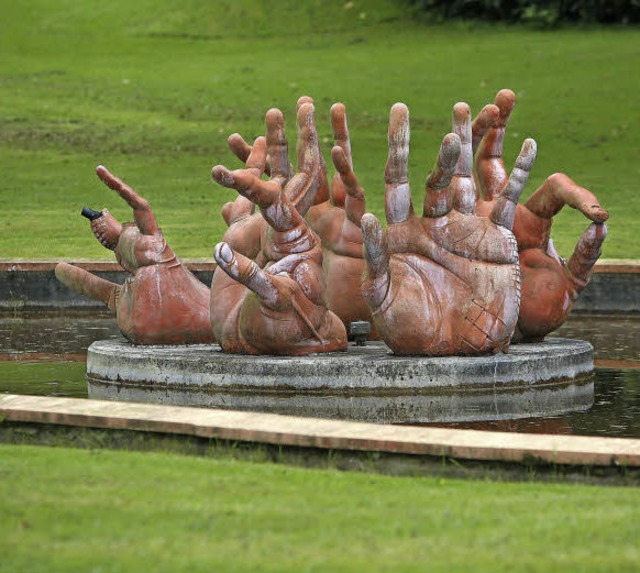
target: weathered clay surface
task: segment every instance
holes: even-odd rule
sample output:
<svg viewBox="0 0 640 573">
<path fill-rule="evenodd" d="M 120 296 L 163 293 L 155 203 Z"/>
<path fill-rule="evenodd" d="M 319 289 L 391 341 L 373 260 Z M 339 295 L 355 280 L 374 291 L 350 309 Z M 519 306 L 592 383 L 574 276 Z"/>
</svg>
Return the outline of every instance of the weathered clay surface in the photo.
<svg viewBox="0 0 640 573">
<path fill-rule="evenodd" d="M 477 217 L 466 197 L 475 194 L 475 186 L 470 167 L 465 162 L 464 141 L 455 133 L 445 136 L 434 168 L 427 179 L 423 216 L 414 214 L 408 178 L 409 114 L 405 104 L 395 104 L 391 111 L 389 126 L 389 154 L 385 174 L 385 206 L 387 225 L 386 232 L 373 214 L 365 214 L 362 220 L 366 260 L 363 293 L 372 311 L 374 322 L 381 337 L 395 353 L 434 356 L 490 354 L 507 348 L 517 320 L 520 293 L 517 245 L 512 233 L 513 213 L 508 204 L 518 198 L 526 179 L 513 177 L 489 217 Z M 518 172 L 527 175 L 535 149 L 528 139 L 518 159 Z"/>
<path fill-rule="evenodd" d="M 566 319 L 576 299 L 589 282 L 593 266 L 599 257 L 607 231 L 605 222 L 609 216 L 593 193 L 579 186 L 564 173 L 552 174 L 523 205 L 514 202 L 510 208 L 515 210 L 513 231 L 517 240 L 521 272 L 521 304 L 518 322 L 513 340 L 539 340 L 560 326 Z M 501 90 L 496 96 L 494 105 L 486 106 L 471 125 L 469 108 L 454 116 L 454 130 L 470 144 L 467 149 L 469 165 L 474 152 L 477 178 L 481 194 L 476 200 L 475 212 L 486 217 L 500 200 L 499 195 L 507 184 L 508 179 L 502 155 L 506 127 L 515 103 L 515 94 L 510 90 Z M 566 261 L 558 255 L 550 238 L 553 217 L 566 205 L 578 210 L 592 222 L 581 236 L 570 259 Z"/>
<path fill-rule="evenodd" d="M 105 209 L 100 217 L 91 222 L 92 231 L 101 244 L 115 253 L 116 258 L 122 267 L 130 273 L 122 286 L 98 277 L 78 267 L 65 263 L 57 264 L 56 277 L 72 289 L 102 301 L 116 313 L 118 325 L 123 335 L 129 340 L 137 344 L 182 344 L 210 342 L 214 340 L 210 327 L 209 310 L 209 289 L 184 267 L 167 243 L 148 203 L 133 190 L 103 167 L 99 166 L 96 173 L 105 184 L 115 191 L 132 207 L 135 222 L 121 224 Z"/>
<path fill-rule="evenodd" d="M 365 210 L 364 194 L 353 171 L 353 164 L 345 105 L 338 103 L 331 107 L 331 120 L 335 143 L 331 156 L 337 171 L 329 185 L 327 169 L 320 150 L 315 125 L 310 129 L 298 123 L 298 165 L 304 165 L 310 158 L 318 160 L 316 174 L 311 185 L 304 192 L 290 198 L 301 215 L 305 216 L 310 228 L 319 236 L 322 247 L 325 283 L 323 297 L 329 309 L 338 315 L 348 329 L 350 322 L 362 321 L 372 322 L 370 310 L 362 294 L 361 283 L 364 270 L 363 239 L 360 222 Z M 235 250 L 255 260 L 261 265 L 259 237 L 266 224 L 260 214 L 253 214 L 253 204 L 241 196 L 235 202 L 224 205 L 223 215 L 230 228 L 224 239 Z M 269 110 L 266 120 L 268 155 L 265 171 L 271 174 L 273 168 L 284 187 L 293 174 L 293 168 L 288 159 L 287 144 L 282 113 L 278 110 Z M 233 134 L 228 140 L 233 153 L 250 168 L 249 158 L 253 149 L 239 134 Z M 314 103 L 310 97 L 304 96 L 298 100 L 297 108 L 306 103 Z M 374 330 L 368 338 L 378 338 Z M 235 220 L 242 220 L 237 226 Z"/>
<path fill-rule="evenodd" d="M 286 159 L 286 154 L 270 153 L 270 181 L 260 180 L 267 160 L 268 144 L 264 137 L 258 138 L 252 146 L 246 169 L 231 171 L 222 166 L 215 166 L 212 173 L 217 183 L 237 190 L 241 196 L 259 207 L 261 216 L 266 223 L 261 231 L 260 251 L 254 260 L 233 249 L 225 239 L 215 247 L 214 256 L 219 266 L 213 276 L 211 292 L 211 323 L 216 339 L 226 352 L 249 354 L 276 354 L 297 355 L 346 349 L 347 340 L 345 327 L 337 316 L 327 308 L 323 298 L 324 280 L 322 269 L 322 248 L 319 238 L 310 229 L 295 205 L 303 201 L 319 176 L 320 157 L 314 120 L 314 108 L 310 102 L 304 102 L 298 108 L 298 122 L 305 132 L 301 140 L 308 143 L 298 167 L 299 173 L 288 179 L 282 176 L 277 158 Z M 235 233 L 232 224 L 227 235 Z"/>
<path fill-rule="evenodd" d="M 521 206 L 518 201 L 536 157 L 536 142 L 527 138 L 509 176 L 502 155 L 505 130 L 516 99 L 512 91 L 504 90 L 472 120 L 469 105 L 459 102 L 453 109 L 453 131 L 444 138 L 436 164 L 427 180 L 422 217 L 414 214 L 408 178 L 409 114 L 403 103 L 392 107 L 389 125 L 389 155 L 385 172 L 386 231 L 372 214 L 365 214 L 365 195 L 354 172 L 345 106 L 337 103 L 330 109 L 334 140 L 332 158 L 336 173 L 330 186 L 321 153 L 311 97 L 301 97 L 297 105 L 297 172 L 290 162 L 283 114 L 275 108 L 266 113 L 266 135 L 250 145 L 237 133 L 228 138 L 231 149 L 246 165 L 236 172 L 217 165 L 212 172 L 217 183 L 237 190 L 240 196 L 221 210 L 228 228 L 214 255 L 219 266 L 213 277 L 211 293 L 181 265 L 164 239 L 147 202 L 101 166 L 97 174 L 134 209 L 135 223 L 122 225 L 105 210 L 91 225 L 102 245 L 115 251 L 119 263 L 133 275 L 121 287 L 62 262 L 55 272 L 71 288 L 103 301 L 117 312 L 119 325 L 126 338 L 140 344 L 171 344 L 219 340 L 224 350 L 232 353 L 298 355 L 346 348 L 345 325 L 364 320 L 373 323 L 372 338 L 381 337 L 396 354 L 431 356 L 491 354 L 508 349 L 510 341 L 540 340 L 563 323 L 577 297 L 587 284 L 605 238 L 607 214 L 593 194 L 562 174 L 554 174 Z M 568 263 L 557 254 L 549 237 L 553 218 L 565 204 L 579 210 L 593 222 L 584 233 Z"/>
</svg>

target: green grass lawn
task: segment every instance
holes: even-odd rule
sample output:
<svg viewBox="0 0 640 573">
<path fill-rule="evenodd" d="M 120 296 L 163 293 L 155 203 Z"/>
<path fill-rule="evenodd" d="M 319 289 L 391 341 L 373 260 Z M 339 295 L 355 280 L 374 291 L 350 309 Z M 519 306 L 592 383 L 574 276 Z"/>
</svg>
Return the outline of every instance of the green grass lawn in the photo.
<svg viewBox="0 0 640 573">
<path fill-rule="evenodd" d="M 0 445 L 0 572 L 48 573 L 153 571 L 157 572 L 266 571 L 298 573 L 304 571 L 366 572 L 439 571 L 509 572 L 516 571 L 637 571 L 640 555 L 636 528 L 640 515 L 640 492 L 633 488 L 524 483 L 497 483 L 430 478 L 398 478 L 369 474 L 295 468 L 273 464 L 161 454 Z"/>
<path fill-rule="evenodd" d="M 415 20 L 400 0 L 219 1 L 185 0 L 178 5 L 167 0 L 114 1 L 24 0 L 0 5 L 0 226 L 0 257 L 111 257 L 91 236 L 78 210 L 85 204 L 97 208 L 107 206 L 119 217 L 128 219 L 131 215 L 94 175 L 94 165 L 104 163 L 149 199 L 173 248 L 181 257 L 209 257 L 225 228 L 218 208 L 235 195 L 210 182 L 210 167 L 217 163 L 237 165 L 226 148 L 226 136 L 236 130 L 250 138 L 262 133 L 264 112 L 271 106 L 281 107 L 289 121 L 292 142 L 294 101 L 302 94 L 314 96 L 326 158 L 331 145 L 328 107 L 339 100 L 348 106 L 356 169 L 367 193 L 369 209 L 381 216 L 388 110 L 395 101 L 406 101 L 412 113 L 411 177 L 417 203 L 441 138 L 450 128 L 450 110 L 455 101 L 467 100 L 476 111 L 502 87 L 512 87 L 519 97 L 507 137 L 506 156 L 511 164 L 527 135 L 538 140 L 539 156 L 526 192 L 534 190 L 549 174 L 562 170 L 596 193 L 612 215 L 604 257 L 640 258 L 637 222 L 639 215 L 640 138 L 638 109 L 640 37 L 639 29 L 578 29 L 547 32 L 528 29 L 459 24 L 433 27 Z M 586 223 L 576 211 L 559 215 L 553 236 L 561 253 L 568 257 Z"/>
</svg>

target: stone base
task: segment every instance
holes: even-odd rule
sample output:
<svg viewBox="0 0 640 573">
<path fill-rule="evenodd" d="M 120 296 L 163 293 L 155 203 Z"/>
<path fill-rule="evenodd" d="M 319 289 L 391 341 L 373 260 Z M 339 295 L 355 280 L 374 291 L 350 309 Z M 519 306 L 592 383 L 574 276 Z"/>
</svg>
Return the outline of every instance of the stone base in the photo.
<svg viewBox="0 0 640 573">
<path fill-rule="evenodd" d="M 87 376 L 90 398 L 189 406 L 197 406 L 388 423 L 417 423 L 495 420 L 557 415 L 569 411 L 589 409 L 593 402 L 593 348 L 589 343 L 577 340 L 550 338 L 543 343 L 514 345 L 508 354 L 478 357 L 397 357 L 382 343 L 369 343 L 363 347 L 350 345 L 348 352 L 322 354 L 300 357 L 252 356 L 224 354 L 217 345 L 172 346 L 136 346 L 124 341 L 112 340 L 95 342 L 88 349 Z"/>
</svg>

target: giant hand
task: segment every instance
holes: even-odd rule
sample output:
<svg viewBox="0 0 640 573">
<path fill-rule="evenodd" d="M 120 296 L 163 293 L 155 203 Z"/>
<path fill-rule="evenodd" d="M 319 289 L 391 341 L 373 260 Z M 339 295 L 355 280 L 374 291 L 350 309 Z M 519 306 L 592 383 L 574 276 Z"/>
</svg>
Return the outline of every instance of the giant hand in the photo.
<svg viewBox="0 0 640 573">
<path fill-rule="evenodd" d="M 599 257 L 607 231 L 605 223 L 609 215 L 591 192 L 579 186 L 565 174 L 557 173 L 550 176 L 523 205 L 517 205 L 513 230 L 518 243 L 521 271 L 521 306 L 514 341 L 531 341 L 540 340 L 563 323 L 580 293 L 588 284 L 593 266 Z M 507 175 L 503 159 L 503 144 L 506 126 L 515 103 L 515 96 L 511 90 L 501 90 L 496 97 L 492 120 L 483 122 L 479 116 L 471 127 L 469 110 L 454 118 L 455 130 L 468 145 L 466 149 L 465 167 L 470 173 L 473 153 L 475 152 L 476 173 L 482 196 L 476 204 L 476 214 L 485 216 L 490 213 L 500 193 L 507 183 Z M 566 261 L 558 255 L 550 238 L 553 217 L 566 205 L 580 211 L 592 222 L 582 234 L 570 259 Z"/>
<path fill-rule="evenodd" d="M 209 289 L 183 266 L 166 242 L 148 202 L 139 196 L 134 190 L 112 174 L 104 167 L 98 165 L 97 176 L 109 187 L 118 193 L 133 210 L 135 223 L 119 223 L 106 209 L 90 223 L 93 233 L 103 246 L 114 251 L 119 264 L 130 273 L 122 286 L 100 278 L 82 269 L 66 263 L 58 264 L 55 271 L 59 280 L 74 290 L 103 302 L 116 313 L 118 325 L 123 335 L 132 342 L 138 344 L 176 344 L 205 343 L 213 341 L 209 313 Z"/>
<path fill-rule="evenodd" d="M 494 353 L 507 348 L 517 321 L 520 293 L 517 245 L 512 232 L 514 206 L 524 185 L 535 154 L 535 143 L 531 140 L 526 141 L 507 185 L 487 218 L 475 216 L 472 209 L 453 208 L 464 202 L 464 192 L 473 191 L 473 178 L 461 179 L 455 168 L 461 153 L 460 137 L 452 133 L 445 137 L 435 166 L 427 180 L 423 216 L 414 215 L 408 179 L 409 124 L 408 109 L 402 104 L 395 104 L 391 111 L 389 130 L 389 155 L 385 173 L 385 209 L 388 226 L 386 232 L 374 215 L 365 214 L 362 220 L 365 248 L 365 277 L 363 283 L 364 296 L 370 306 L 375 324 L 382 338 L 396 354 L 443 355 Z"/>
<path fill-rule="evenodd" d="M 321 154 L 314 121 L 298 121 L 298 165 L 304 165 L 305 158 L 316 156 L 318 170 L 310 189 L 298 197 L 290 197 L 301 214 L 305 215 L 311 229 L 320 237 L 323 253 L 323 268 L 326 280 L 326 287 L 323 296 L 329 308 L 341 318 L 347 327 L 350 322 L 361 320 L 371 321 L 370 311 L 362 296 L 360 286 L 364 265 L 362 249 L 363 242 L 360 220 L 365 210 L 363 191 L 354 175 L 345 106 L 338 103 L 331 107 L 331 118 L 335 143 L 332 158 L 337 170 L 329 189 L 325 164 Z M 270 174 L 273 168 L 281 173 L 279 183 L 285 187 L 293 171 L 287 157 L 287 147 L 281 112 L 277 117 L 272 109 L 267 115 L 268 155 L 265 170 Z M 229 144 L 235 155 L 245 162 L 249 161 L 252 149 L 237 133 L 229 137 Z M 242 201 L 246 201 L 245 213 L 252 213 L 252 204 L 241 196 L 234 202 L 224 207 L 230 210 Z M 252 227 L 265 224 L 261 216 L 257 214 L 243 220 Z M 225 239 L 233 248 L 255 260 L 256 255 L 252 250 L 247 252 L 229 240 Z M 302 105 L 314 102 L 307 95 L 298 99 L 298 112 Z M 309 208 L 312 198 L 315 203 Z M 318 149 L 312 150 L 313 144 Z"/>
<path fill-rule="evenodd" d="M 270 181 L 262 181 L 255 171 L 247 169 L 231 171 L 222 166 L 215 166 L 212 173 L 215 180 L 222 185 L 235 189 L 245 198 L 256 204 L 268 226 L 262 234 L 259 259 L 264 262 L 263 266 L 231 248 L 227 242 L 221 242 L 215 247 L 214 256 L 219 265 L 214 274 L 211 291 L 211 323 L 217 339 L 225 352 L 251 354 L 303 355 L 311 353 L 344 350 L 347 344 L 345 328 L 339 318 L 327 308 L 323 300 L 324 280 L 322 270 L 322 251 L 319 239 L 309 228 L 290 198 L 298 196 L 309 184 L 310 174 L 302 172 L 289 179 L 284 189 L 274 177 L 273 163 Z M 250 151 L 257 167 L 266 161 L 267 145 L 264 138 L 258 138 Z M 299 116 L 310 118 L 313 113 L 313 106 L 307 102 L 300 107 Z M 315 165 L 320 158 L 310 158 L 309 165 Z"/>
<path fill-rule="evenodd" d="M 295 174 L 294 169 L 289 160 L 288 143 L 285 130 L 284 117 L 280 110 L 274 108 L 267 111 L 265 118 L 267 153 L 266 159 L 255 155 L 251 146 L 237 133 L 231 135 L 228 139 L 229 146 L 234 154 L 245 163 L 246 169 L 253 175 L 259 178 L 264 171 L 270 175 L 271 180 L 290 192 L 292 188 L 287 185 Z M 288 197 L 302 215 L 306 213 L 318 193 L 320 187 L 326 188 L 326 171 L 319 151 L 313 106 L 304 106 L 312 102 L 311 98 L 301 97 L 297 104 L 297 155 L 299 171 L 307 173 L 309 177 L 305 185 L 295 191 L 295 195 Z M 223 239 L 230 247 L 254 261 L 261 253 L 260 239 L 268 225 L 260 213 L 255 211 L 255 203 L 240 194 L 233 202 L 226 203 L 222 209 L 222 215 L 229 228 Z M 264 266 L 264 261 L 258 261 L 260 266 Z"/>
<path fill-rule="evenodd" d="M 353 165 L 345 106 L 337 102 L 331 109 L 331 119 L 335 144 L 332 150 L 332 159 L 336 169 L 328 197 L 310 208 L 306 217 L 312 230 L 317 233 L 321 240 L 323 253 L 323 268 L 327 284 L 324 296 L 329 308 L 341 318 L 347 327 L 350 322 L 363 320 L 372 322 L 371 312 L 362 295 L 361 284 L 364 269 L 363 240 L 360 222 L 365 212 L 365 200 L 364 193 L 353 171 Z"/>
</svg>

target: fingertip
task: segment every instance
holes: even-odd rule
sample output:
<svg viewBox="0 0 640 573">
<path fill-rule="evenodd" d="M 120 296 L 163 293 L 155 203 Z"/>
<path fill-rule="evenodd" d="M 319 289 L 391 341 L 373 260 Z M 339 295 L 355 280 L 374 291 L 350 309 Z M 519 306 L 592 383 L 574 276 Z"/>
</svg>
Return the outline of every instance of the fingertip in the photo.
<svg viewBox="0 0 640 573">
<path fill-rule="evenodd" d="M 512 107 L 515 103 L 516 98 L 515 93 L 510 89 L 506 88 L 500 90 L 496 95 L 494 102 L 501 109 L 511 106 Z"/>
<path fill-rule="evenodd" d="M 214 251 L 214 257 L 220 265 L 227 265 L 232 262 L 234 257 L 233 252 L 229 245 L 225 242 L 220 242 L 215 246 Z"/>
<path fill-rule="evenodd" d="M 515 105 L 515 101 L 516 97 L 514 92 L 509 89 L 501 89 L 496 95 L 494 102 L 498 107 L 500 112 L 499 117 L 502 127 L 504 127 Z"/>
<path fill-rule="evenodd" d="M 103 181 L 111 176 L 111 174 L 107 168 L 103 165 L 99 164 L 96 168 L 96 173 L 99 178 Z"/>
<path fill-rule="evenodd" d="M 361 228 L 363 232 L 366 236 L 370 236 L 374 234 L 377 228 L 381 228 L 380 222 L 374 214 L 370 213 L 365 213 L 361 219 Z"/>
<path fill-rule="evenodd" d="M 404 103 L 398 102 L 392 106 L 390 113 L 389 124 L 389 133 L 390 141 L 397 143 L 402 143 L 409 140 L 409 109 Z"/>
<path fill-rule="evenodd" d="M 334 135 L 336 135 L 336 130 L 341 136 L 344 134 L 340 133 L 344 130 L 346 122 L 346 108 L 344 104 L 340 102 L 336 102 L 331 106 L 330 113 L 333 129 L 334 127 Z"/>
<path fill-rule="evenodd" d="M 265 117 L 265 123 L 267 127 L 267 131 L 270 132 L 277 128 L 279 130 L 284 128 L 284 117 L 282 112 L 277 108 L 271 108 L 266 112 Z"/>
<path fill-rule="evenodd" d="M 493 104 L 486 104 L 482 109 L 478 115 L 477 120 L 481 126 L 486 129 L 494 126 L 500 115 L 500 110 L 497 105 Z"/>
<path fill-rule="evenodd" d="M 390 112 L 390 116 L 397 122 L 402 121 L 407 121 L 409 114 L 409 110 L 406 104 L 400 102 L 396 102 L 391 108 Z"/>
<path fill-rule="evenodd" d="M 231 172 L 225 167 L 221 165 L 217 165 L 212 168 L 211 176 L 214 180 L 221 185 L 228 187 L 233 186 L 234 178 Z"/>
<path fill-rule="evenodd" d="M 471 110 L 469 105 L 465 102 L 459 102 L 454 105 L 453 110 L 453 116 L 455 124 L 461 124 L 470 121 L 471 114 Z"/>
<path fill-rule="evenodd" d="M 527 138 L 523 143 L 521 150 L 516 162 L 516 166 L 521 169 L 528 171 L 531 170 L 535 161 L 537 153 L 537 144 L 535 140 L 531 138 Z"/>
<path fill-rule="evenodd" d="M 303 105 L 308 104 L 314 104 L 314 101 L 312 97 L 308 96 L 304 95 L 306 96 L 301 96 L 298 100 L 296 106 L 296 110 L 299 110 Z"/>
<path fill-rule="evenodd" d="M 276 108 L 270 108 L 266 113 L 265 117 L 267 121 L 271 120 L 273 121 L 278 120 L 283 117 L 283 115 L 280 109 Z"/>
<path fill-rule="evenodd" d="M 265 136 L 260 136 L 255 139 L 253 146 L 255 152 L 256 148 L 259 150 L 264 150 L 266 153 L 267 147 L 267 141 Z"/>
<path fill-rule="evenodd" d="M 445 170 L 452 170 L 455 166 L 461 153 L 461 139 L 456 133 L 450 133 L 444 136 L 441 146 L 440 155 L 441 164 Z"/>
<path fill-rule="evenodd" d="M 307 125 L 313 121 L 313 117 L 315 109 L 314 104 L 310 102 L 305 102 L 298 108 L 297 117 L 298 121 L 300 125 Z"/>
<path fill-rule="evenodd" d="M 602 224 L 608 220 L 609 216 L 608 212 L 599 205 L 592 205 L 589 210 L 589 215 L 591 219 L 594 223 L 598 223 Z M 606 226 L 605 228 L 605 235 L 606 233 Z"/>
<path fill-rule="evenodd" d="M 342 174 L 344 174 L 349 171 L 350 167 L 345 153 L 343 148 L 337 145 L 332 148 L 331 152 L 332 160 L 336 169 Z"/>
</svg>

